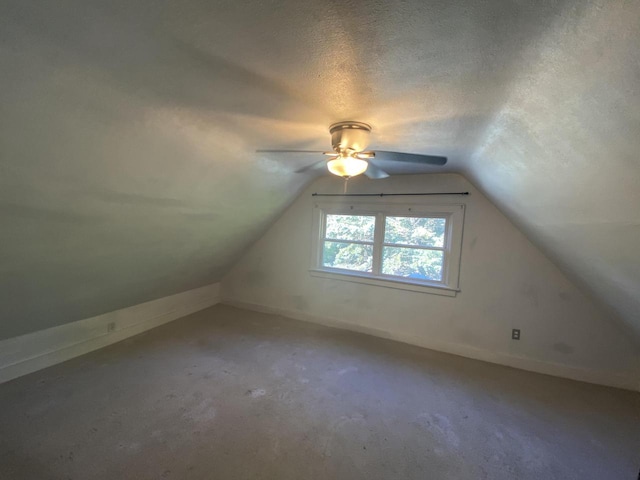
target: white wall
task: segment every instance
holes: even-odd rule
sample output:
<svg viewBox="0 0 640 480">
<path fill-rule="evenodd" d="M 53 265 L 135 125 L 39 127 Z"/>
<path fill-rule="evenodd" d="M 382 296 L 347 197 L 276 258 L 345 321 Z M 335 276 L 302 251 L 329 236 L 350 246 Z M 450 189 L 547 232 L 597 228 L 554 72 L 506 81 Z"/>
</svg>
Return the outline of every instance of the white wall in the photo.
<svg viewBox="0 0 640 480">
<path fill-rule="evenodd" d="M 362 331 L 440 350 L 531 370 L 593 382 L 636 389 L 640 387 L 640 358 L 638 347 L 615 319 L 606 317 L 598 307 L 580 291 L 516 228 L 477 190 L 462 176 L 454 174 L 396 176 L 378 182 L 359 177 L 350 182 L 350 192 L 416 192 L 470 191 L 468 197 L 397 197 L 383 200 L 401 203 L 466 203 L 466 208 L 460 282 L 461 292 L 454 298 L 314 277 L 309 276 L 313 198 L 311 192 L 339 193 L 343 186 L 339 179 L 324 177 L 311 184 L 271 228 L 244 256 L 225 277 L 222 284 L 224 302 Z M 511 328 L 521 328 L 521 341 L 510 340 Z"/>
<path fill-rule="evenodd" d="M 10 380 L 90 352 L 217 304 L 220 300 L 220 284 L 216 283 L 194 289 L 82 320 L 71 322 L 8 339 L 0 340 L 0 383 Z"/>
</svg>

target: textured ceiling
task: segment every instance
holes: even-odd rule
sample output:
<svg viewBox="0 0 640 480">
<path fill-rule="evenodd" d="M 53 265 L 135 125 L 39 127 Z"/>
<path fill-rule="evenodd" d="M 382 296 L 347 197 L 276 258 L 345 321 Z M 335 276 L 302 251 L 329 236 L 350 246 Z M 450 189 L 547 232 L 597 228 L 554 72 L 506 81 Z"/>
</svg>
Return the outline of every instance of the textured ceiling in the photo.
<svg viewBox="0 0 640 480">
<path fill-rule="evenodd" d="M 0 5 L 0 269 L 0 338 L 83 318 L 216 281 L 311 178 L 292 171 L 314 160 L 254 154 L 256 148 L 328 149 L 328 124 L 350 118 L 373 124 L 373 148 L 448 155 L 450 162 L 445 169 L 425 168 L 419 172 L 460 171 L 472 180 L 573 278 L 603 303 L 630 329 L 640 333 L 640 59 L 640 2 L 408 1 L 387 2 L 329 1 L 55 1 L 4 0 Z"/>
</svg>

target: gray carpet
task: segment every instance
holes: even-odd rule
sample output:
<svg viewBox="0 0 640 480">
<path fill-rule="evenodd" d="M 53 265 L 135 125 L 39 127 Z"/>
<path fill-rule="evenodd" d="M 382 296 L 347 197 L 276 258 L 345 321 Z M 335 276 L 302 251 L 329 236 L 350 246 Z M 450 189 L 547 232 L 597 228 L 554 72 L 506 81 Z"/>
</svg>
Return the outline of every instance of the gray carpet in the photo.
<svg viewBox="0 0 640 480">
<path fill-rule="evenodd" d="M 96 352 L 7 383 L 0 386 L 0 479 L 545 479 L 636 479 L 640 461 L 640 394 L 539 375 L 448 355 L 367 336 L 219 305 Z"/>
</svg>

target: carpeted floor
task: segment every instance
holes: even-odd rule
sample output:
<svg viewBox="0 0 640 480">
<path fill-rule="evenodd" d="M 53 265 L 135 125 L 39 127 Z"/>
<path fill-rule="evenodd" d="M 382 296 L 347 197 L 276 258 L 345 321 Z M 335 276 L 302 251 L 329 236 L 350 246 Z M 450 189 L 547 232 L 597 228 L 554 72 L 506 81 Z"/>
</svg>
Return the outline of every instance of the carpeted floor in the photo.
<svg viewBox="0 0 640 480">
<path fill-rule="evenodd" d="M 0 479 L 80 479 L 479 479 L 636 479 L 640 465 L 640 395 L 497 366 L 362 335 L 219 305 L 107 348 L 5 384 L 0 385 Z"/>
</svg>

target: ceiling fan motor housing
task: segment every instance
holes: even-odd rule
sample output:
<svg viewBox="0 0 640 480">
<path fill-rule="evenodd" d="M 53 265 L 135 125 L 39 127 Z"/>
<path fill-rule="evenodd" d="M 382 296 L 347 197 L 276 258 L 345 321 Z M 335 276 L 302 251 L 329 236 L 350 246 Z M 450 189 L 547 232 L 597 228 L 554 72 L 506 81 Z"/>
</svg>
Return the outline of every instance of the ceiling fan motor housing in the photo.
<svg viewBox="0 0 640 480">
<path fill-rule="evenodd" d="M 368 145 L 371 130 L 371 126 L 365 123 L 353 121 L 346 121 L 337 123 L 331 125 L 329 129 L 331 136 L 331 140 L 333 148 L 336 152 L 350 151 L 355 152 L 361 152 L 365 150 Z"/>
</svg>

